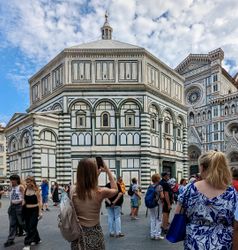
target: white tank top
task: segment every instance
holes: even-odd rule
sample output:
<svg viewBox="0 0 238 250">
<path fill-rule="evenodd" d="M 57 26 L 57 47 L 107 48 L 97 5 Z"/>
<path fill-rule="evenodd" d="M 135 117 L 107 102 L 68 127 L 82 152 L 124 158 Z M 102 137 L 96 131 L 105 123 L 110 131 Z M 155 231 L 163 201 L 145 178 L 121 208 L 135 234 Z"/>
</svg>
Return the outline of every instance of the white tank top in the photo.
<svg viewBox="0 0 238 250">
<path fill-rule="evenodd" d="M 20 186 L 19 185 L 15 187 L 12 187 L 12 189 L 10 193 L 10 200 L 12 204 L 18 204 L 22 203 L 23 199 L 23 194 L 20 190 Z"/>
</svg>

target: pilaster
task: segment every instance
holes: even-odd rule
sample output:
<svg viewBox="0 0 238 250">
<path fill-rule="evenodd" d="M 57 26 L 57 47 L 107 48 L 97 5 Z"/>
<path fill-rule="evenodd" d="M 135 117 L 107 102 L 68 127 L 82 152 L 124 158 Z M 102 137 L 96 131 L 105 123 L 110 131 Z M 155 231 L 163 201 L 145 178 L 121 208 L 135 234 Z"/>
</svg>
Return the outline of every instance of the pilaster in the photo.
<svg viewBox="0 0 238 250">
<path fill-rule="evenodd" d="M 70 119 L 70 115 L 68 114 L 60 114 L 59 117 L 59 132 L 58 136 L 57 153 L 56 170 L 57 168 L 57 181 L 61 184 L 68 184 L 70 181 L 71 183 L 72 173 L 71 150 L 71 136 Z"/>
<path fill-rule="evenodd" d="M 141 186 L 143 191 L 147 189 L 149 184 L 150 184 L 151 173 L 150 168 L 150 124 L 150 115 L 147 113 L 142 113 L 141 116 Z"/>
<path fill-rule="evenodd" d="M 37 183 L 41 182 L 41 177 L 42 173 L 41 166 L 41 150 L 39 134 L 39 127 L 38 125 L 33 123 L 32 134 L 32 144 L 33 142 L 32 151 L 32 172 L 34 176 Z"/>
<path fill-rule="evenodd" d="M 184 167 L 183 168 L 183 172 L 184 178 L 188 178 L 189 176 L 189 172 L 188 157 L 188 149 L 187 134 L 187 127 L 186 127 L 184 128 L 183 129 L 183 155 L 184 155 L 183 159 L 183 163 Z"/>
</svg>

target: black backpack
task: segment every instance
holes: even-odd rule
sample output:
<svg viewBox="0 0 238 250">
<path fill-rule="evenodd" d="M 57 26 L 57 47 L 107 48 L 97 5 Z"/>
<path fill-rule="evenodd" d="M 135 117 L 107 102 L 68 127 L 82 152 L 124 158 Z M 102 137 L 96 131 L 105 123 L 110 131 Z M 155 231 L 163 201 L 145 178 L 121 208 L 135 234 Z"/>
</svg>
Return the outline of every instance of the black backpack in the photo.
<svg viewBox="0 0 238 250">
<path fill-rule="evenodd" d="M 129 196 L 133 196 L 134 192 L 133 193 L 132 188 L 133 184 L 131 184 L 129 188 L 128 193 Z"/>
</svg>

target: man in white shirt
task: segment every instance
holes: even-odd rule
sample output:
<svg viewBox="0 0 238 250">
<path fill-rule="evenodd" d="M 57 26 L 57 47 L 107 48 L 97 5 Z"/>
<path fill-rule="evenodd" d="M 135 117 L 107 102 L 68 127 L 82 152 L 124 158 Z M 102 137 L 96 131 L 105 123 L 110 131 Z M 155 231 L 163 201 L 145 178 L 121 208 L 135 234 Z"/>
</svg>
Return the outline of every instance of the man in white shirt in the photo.
<svg viewBox="0 0 238 250">
<path fill-rule="evenodd" d="M 10 206 L 8 210 L 9 220 L 10 227 L 9 228 L 9 233 L 7 241 L 4 243 L 4 247 L 9 247 L 14 244 L 14 240 L 16 235 L 17 229 L 17 225 L 23 226 L 22 217 L 22 209 L 24 194 L 24 188 L 21 184 L 20 178 L 17 174 L 10 176 L 11 187 L 10 198 Z"/>
</svg>

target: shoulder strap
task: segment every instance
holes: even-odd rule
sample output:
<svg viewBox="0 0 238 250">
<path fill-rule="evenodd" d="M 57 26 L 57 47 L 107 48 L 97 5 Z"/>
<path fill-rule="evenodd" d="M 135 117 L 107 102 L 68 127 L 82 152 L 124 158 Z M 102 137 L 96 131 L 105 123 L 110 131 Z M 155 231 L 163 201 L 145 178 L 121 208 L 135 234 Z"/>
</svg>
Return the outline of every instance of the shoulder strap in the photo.
<svg viewBox="0 0 238 250">
<path fill-rule="evenodd" d="M 70 194 L 69 194 L 73 211 L 73 213 L 74 213 L 78 224 L 81 232 L 82 234 L 82 236 L 84 247 L 83 249 L 86 249 L 86 244 L 84 234 L 84 232 L 80 223 L 78 217 L 74 204 L 73 199 L 73 192 L 74 188 L 71 188 L 70 190 Z"/>
<path fill-rule="evenodd" d="M 74 205 L 73 198 L 73 187 L 70 191 L 69 197 L 71 201 L 71 206 L 72 204 L 73 211 L 76 217 L 76 219 L 81 229 L 81 226 L 79 222 L 77 213 Z"/>
<path fill-rule="evenodd" d="M 194 184 L 193 182 L 185 191 L 184 195 L 184 199 L 183 203 L 181 207 L 181 210 L 183 210 L 183 213 L 186 213 L 187 207 L 187 202 L 189 198 L 191 189 Z"/>
</svg>

